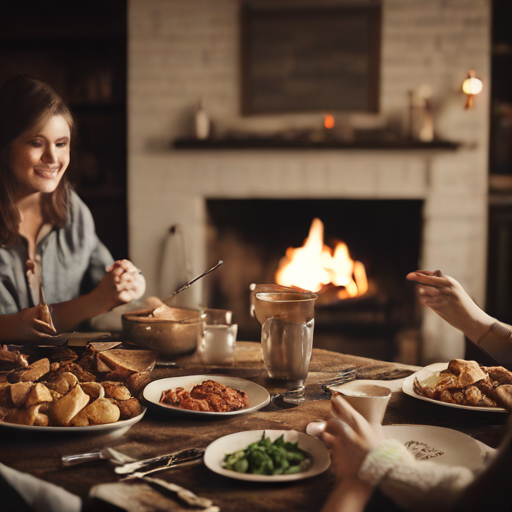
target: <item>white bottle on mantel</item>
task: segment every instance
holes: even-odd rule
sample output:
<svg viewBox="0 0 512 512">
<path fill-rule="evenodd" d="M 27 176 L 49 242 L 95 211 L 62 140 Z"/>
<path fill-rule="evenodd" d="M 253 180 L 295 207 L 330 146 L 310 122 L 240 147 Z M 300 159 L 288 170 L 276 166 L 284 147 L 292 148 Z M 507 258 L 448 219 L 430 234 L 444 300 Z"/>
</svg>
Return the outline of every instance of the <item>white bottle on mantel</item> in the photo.
<svg viewBox="0 0 512 512">
<path fill-rule="evenodd" d="M 204 102 L 203 98 L 199 98 L 198 104 L 198 108 L 195 117 L 195 126 L 196 138 L 203 140 L 208 138 L 210 130 L 210 120 L 208 115 L 204 107 Z"/>
</svg>

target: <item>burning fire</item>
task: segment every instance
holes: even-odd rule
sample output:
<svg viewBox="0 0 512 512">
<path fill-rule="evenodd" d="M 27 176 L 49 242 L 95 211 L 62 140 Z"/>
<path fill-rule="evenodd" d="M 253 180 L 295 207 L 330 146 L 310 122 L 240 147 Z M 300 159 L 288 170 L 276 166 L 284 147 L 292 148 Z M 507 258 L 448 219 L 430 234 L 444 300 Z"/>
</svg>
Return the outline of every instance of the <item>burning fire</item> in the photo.
<svg viewBox="0 0 512 512">
<path fill-rule="evenodd" d="M 343 288 L 337 293 L 340 299 L 362 295 L 368 290 L 368 283 L 365 268 L 362 262 L 351 260 L 347 245 L 341 242 L 337 244 L 334 251 L 323 243 L 324 226 L 320 219 L 315 218 L 311 225 L 308 237 L 301 248 L 288 248 L 285 255 L 280 261 L 279 268 L 275 275 L 275 283 L 287 286 L 293 285 L 313 291 L 318 291 L 325 285 L 330 283 Z"/>
</svg>

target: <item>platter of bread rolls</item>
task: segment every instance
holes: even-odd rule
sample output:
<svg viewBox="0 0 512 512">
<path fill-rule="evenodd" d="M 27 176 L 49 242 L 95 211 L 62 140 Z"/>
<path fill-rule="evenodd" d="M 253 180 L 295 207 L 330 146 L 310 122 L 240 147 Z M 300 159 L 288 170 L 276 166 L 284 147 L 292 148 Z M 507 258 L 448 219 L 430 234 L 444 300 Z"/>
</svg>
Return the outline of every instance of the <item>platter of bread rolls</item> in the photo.
<svg viewBox="0 0 512 512">
<path fill-rule="evenodd" d="M 139 401 L 143 387 L 148 383 L 158 355 L 154 351 L 125 349 L 119 342 L 90 342 L 81 356 L 67 347 L 49 357 L 36 359 L 30 364 L 29 358 L 0 350 L 0 428 L 13 428 L 33 430 L 86 432 L 93 431 L 106 431 L 130 427 L 142 419 L 146 411 Z"/>
</svg>

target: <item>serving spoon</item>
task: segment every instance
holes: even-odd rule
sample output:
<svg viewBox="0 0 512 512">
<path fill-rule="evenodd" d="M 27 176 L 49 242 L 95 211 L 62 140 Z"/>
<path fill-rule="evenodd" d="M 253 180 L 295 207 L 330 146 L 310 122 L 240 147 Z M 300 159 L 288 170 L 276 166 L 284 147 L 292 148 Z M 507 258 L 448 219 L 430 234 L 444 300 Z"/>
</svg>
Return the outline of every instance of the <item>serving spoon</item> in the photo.
<svg viewBox="0 0 512 512">
<path fill-rule="evenodd" d="M 201 274 L 185 284 L 176 290 L 171 294 L 160 300 L 165 304 L 168 304 L 169 301 L 177 295 L 189 288 L 195 282 L 208 274 L 216 269 L 224 263 L 221 259 L 218 263 L 211 268 Z"/>
</svg>

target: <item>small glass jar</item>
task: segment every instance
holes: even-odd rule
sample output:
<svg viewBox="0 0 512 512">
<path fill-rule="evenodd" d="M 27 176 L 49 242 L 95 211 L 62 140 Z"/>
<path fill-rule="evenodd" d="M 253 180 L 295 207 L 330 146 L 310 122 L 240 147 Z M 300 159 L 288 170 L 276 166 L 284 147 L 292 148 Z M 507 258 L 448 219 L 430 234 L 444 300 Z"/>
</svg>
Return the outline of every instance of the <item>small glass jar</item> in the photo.
<svg viewBox="0 0 512 512">
<path fill-rule="evenodd" d="M 235 363 L 235 354 L 237 330 L 237 325 L 231 323 L 232 316 L 232 312 L 228 310 L 212 309 L 205 309 L 205 327 L 204 334 L 198 345 L 198 350 L 202 363 L 208 366 L 233 366 Z"/>
</svg>

